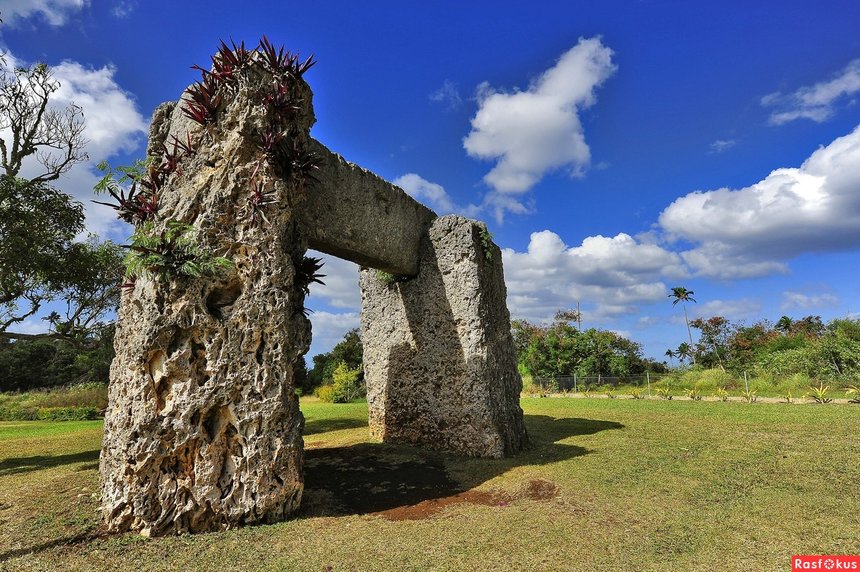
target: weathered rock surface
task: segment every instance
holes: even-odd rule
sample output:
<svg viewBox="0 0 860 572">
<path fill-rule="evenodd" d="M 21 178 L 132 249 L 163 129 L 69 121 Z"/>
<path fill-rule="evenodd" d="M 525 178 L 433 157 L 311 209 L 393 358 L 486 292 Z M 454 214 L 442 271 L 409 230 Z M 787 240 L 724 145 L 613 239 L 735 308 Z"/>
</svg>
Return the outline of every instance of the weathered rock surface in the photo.
<svg viewBox="0 0 860 572">
<path fill-rule="evenodd" d="M 417 273 L 419 243 L 436 214 L 416 201 L 402 190 L 365 169 L 348 162 L 313 139 L 310 148 L 321 160 L 316 182 L 309 184 L 307 199 L 299 215 L 301 229 L 311 247 L 329 254 L 394 274 L 411 276 Z"/>
<path fill-rule="evenodd" d="M 499 457 L 519 452 L 528 442 L 519 401 L 522 383 L 517 370 L 499 248 L 491 242 L 483 224 L 456 216 L 436 218 L 421 244 L 418 276 L 410 280 L 387 283 L 373 269 L 362 269 L 359 277 L 362 294 L 361 323 L 371 434 L 385 441 L 415 444 L 472 456 Z"/>
<path fill-rule="evenodd" d="M 362 325 L 371 432 L 386 441 L 410 443 L 476 456 L 498 457 L 519 452 L 527 440 L 519 398 L 521 383 L 516 367 L 500 254 L 482 224 L 455 216 L 439 217 L 396 187 L 332 153 L 308 137 L 314 119 L 309 86 L 282 66 L 294 66 L 270 51 L 220 73 L 222 85 L 201 96 L 200 105 L 217 104 L 203 126 L 187 117 L 176 103 L 161 104 L 154 112 L 148 151 L 163 171 L 157 185 L 158 207 L 148 236 L 156 236 L 177 223 L 194 226 L 199 247 L 230 259 L 234 265 L 217 279 L 143 273 L 123 294 L 118 316 L 101 463 L 103 520 L 110 532 L 137 531 L 150 535 L 218 530 L 243 524 L 281 520 L 299 508 L 303 490 L 303 420 L 293 388 L 293 366 L 310 345 L 310 324 L 302 309 L 311 271 L 303 261 L 309 243 L 320 250 L 410 279 L 385 284 L 374 270 L 361 270 Z M 322 163 L 311 179 L 307 151 L 315 152 Z M 176 139 L 196 149 L 170 158 Z"/>
<path fill-rule="evenodd" d="M 304 298 L 295 273 L 307 245 L 298 232 L 294 213 L 305 196 L 300 180 L 281 176 L 262 158 L 257 137 L 272 120 L 266 107 L 254 103 L 254 92 L 267 78 L 251 77 L 222 103 L 217 122 L 205 130 L 185 118 L 176 105 L 165 104 L 155 111 L 149 150 L 153 155 L 170 132 L 184 140 L 189 130 L 198 147 L 164 183 L 154 228 L 163 230 L 170 219 L 195 226 L 200 244 L 232 260 L 235 266 L 219 279 L 178 276 L 168 280 L 144 275 L 121 297 L 101 460 L 103 518 L 110 531 L 134 530 L 151 535 L 224 529 L 245 523 L 278 521 L 298 508 L 303 490 L 303 420 L 292 383 L 293 363 L 309 349 L 310 325 L 302 311 Z M 313 118 L 310 89 L 302 82 L 296 85 L 304 104 L 291 125 L 305 145 Z M 252 216 L 251 190 L 254 183 L 263 187 L 272 203 L 263 206 L 265 218 Z"/>
</svg>

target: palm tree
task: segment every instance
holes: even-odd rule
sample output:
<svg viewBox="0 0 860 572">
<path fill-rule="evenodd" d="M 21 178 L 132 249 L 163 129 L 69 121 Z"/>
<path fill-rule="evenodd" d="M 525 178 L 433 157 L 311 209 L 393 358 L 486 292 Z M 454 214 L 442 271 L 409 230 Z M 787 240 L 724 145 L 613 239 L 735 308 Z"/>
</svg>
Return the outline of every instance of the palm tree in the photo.
<svg viewBox="0 0 860 572">
<path fill-rule="evenodd" d="M 673 287 L 672 292 L 668 297 L 673 298 L 673 306 L 677 305 L 677 303 L 681 302 L 683 306 L 686 326 L 688 331 L 688 335 L 690 343 L 690 349 L 694 345 L 693 342 L 688 318 L 686 308 L 686 302 L 691 302 L 695 303 L 697 301 L 692 296 L 694 292 L 683 287 Z"/>
<path fill-rule="evenodd" d="M 690 359 L 691 363 L 693 360 L 693 352 L 691 346 L 685 342 L 682 342 L 677 349 L 674 354 L 679 358 L 679 361 L 683 361 L 685 359 Z"/>
<path fill-rule="evenodd" d="M 674 367 L 673 366 L 673 359 L 676 355 L 676 353 L 671 349 L 667 349 L 664 355 L 666 355 L 670 360 L 670 366 Z"/>
<path fill-rule="evenodd" d="M 783 333 L 787 335 L 791 331 L 794 321 L 790 317 L 786 316 L 782 316 L 777 322 L 774 327 L 774 329 Z"/>
</svg>

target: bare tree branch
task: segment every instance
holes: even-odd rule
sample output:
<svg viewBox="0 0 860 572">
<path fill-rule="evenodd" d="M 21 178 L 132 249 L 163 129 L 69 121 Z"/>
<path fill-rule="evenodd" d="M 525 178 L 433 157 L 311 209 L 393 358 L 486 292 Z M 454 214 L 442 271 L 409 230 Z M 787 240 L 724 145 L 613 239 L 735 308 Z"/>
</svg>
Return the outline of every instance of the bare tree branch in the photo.
<svg viewBox="0 0 860 572">
<path fill-rule="evenodd" d="M 10 129 L 12 142 L 0 138 L 0 166 L 8 176 L 17 177 L 26 158 L 33 156 L 45 171 L 30 179 L 33 184 L 56 180 L 75 164 L 88 159 L 84 149 L 86 142 L 83 136 L 84 118 L 82 108 L 73 104 L 61 109 L 49 107 L 50 97 L 59 89 L 60 83 L 54 79 L 49 67 L 44 64 L 38 64 L 31 68 L 20 68 L 10 71 L 4 69 L 0 74 L 0 129 Z"/>
</svg>

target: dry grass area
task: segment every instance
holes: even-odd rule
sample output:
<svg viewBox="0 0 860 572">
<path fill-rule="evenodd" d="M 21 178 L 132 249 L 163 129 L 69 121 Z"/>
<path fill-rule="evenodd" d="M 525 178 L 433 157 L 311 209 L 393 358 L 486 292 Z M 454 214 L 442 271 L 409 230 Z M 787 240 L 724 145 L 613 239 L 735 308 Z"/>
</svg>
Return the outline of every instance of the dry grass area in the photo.
<svg viewBox="0 0 860 572">
<path fill-rule="evenodd" d="M 365 404 L 330 405 L 303 399 L 308 447 L 304 512 L 288 522 L 219 533 L 148 539 L 133 535 L 102 537 L 97 534 L 97 459 L 101 436 L 101 422 L 0 422 L 0 570 L 424 570 L 787 570 L 792 553 L 860 554 L 860 472 L 856 461 L 860 440 L 860 407 L 853 405 L 798 405 L 592 399 L 525 399 L 523 403 L 534 448 L 512 460 L 467 459 L 368 441 Z"/>
</svg>

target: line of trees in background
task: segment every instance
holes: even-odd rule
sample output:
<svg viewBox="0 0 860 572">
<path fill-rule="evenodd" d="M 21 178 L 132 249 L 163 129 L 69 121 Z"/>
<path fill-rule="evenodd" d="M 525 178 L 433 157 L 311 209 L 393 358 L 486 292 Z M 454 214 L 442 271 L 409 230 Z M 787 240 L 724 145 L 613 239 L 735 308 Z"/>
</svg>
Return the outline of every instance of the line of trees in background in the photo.
<svg viewBox="0 0 860 572">
<path fill-rule="evenodd" d="M 513 320 L 512 331 L 520 372 L 537 377 L 589 376 L 620 377 L 643 374 L 647 371 L 658 373 L 669 371 L 664 363 L 644 358 L 639 344 L 611 331 L 594 329 L 580 330 L 573 325 L 580 317 L 575 311 L 559 311 L 550 325 L 542 325 L 523 320 Z M 337 402 L 348 401 L 363 394 L 362 356 L 363 350 L 358 329 L 352 329 L 330 352 L 313 356 L 313 369 L 306 370 L 303 361 L 298 365 L 295 374 L 298 389 L 304 394 L 315 393 L 323 400 Z"/>
<path fill-rule="evenodd" d="M 322 400 L 332 402 L 348 402 L 364 395 L 363 348 L 358 329 L 356 328 L 348 331 L 340 342 L 329 352 L 313 356 L 313 367 L 308 371 L 303 357 L 294 368 L 294 379 L 297 390 L 304 394 L 316 393 Z"/>
<path fill-rule="evenodd" d="M 721 316 L 691 320 L 690 326 L 700 332 L 699 341 L 690 349 L 682 348 L 675 355 L 702 368 L 716 368 L 736 374 L 747 372 L 756 375 L 786 376 L 800 374 L 819 380 L 856 380 L 860 373 L 860 320 L 846 318 L 833 320 L 825 325 L 820 316 L 807 316 L 796 320 L 784 315 L 775 323 L 766 320 L 747 326 L 740 322 L 733 322 Z"/>
<path fill-rule="evenodd" d="M 581 377 L 622 377 L 653 372 L 657 373 L 668 371 L 664 363 L 643 357 L 641 345 L 612 331 L 595 329 L 579 330 L 574 324 L 578 322 L 579 314 L 574 311 L 559 311 L 552 322 L 547 325 L 533 323 L 526 320 L 512 320 L 512 331 L 520 372 L 540 378 L 570 377 L 575 375 Z"/>
<path fill-rule="evenodd" d="M 16 391 L 80 382 L 106 382 L 113 353 L 113 326 L 108 319 L 118 303 L 123 254 L 120 246 L 90 234 L 80 239 L 85 230 L 84 205 L 51 186 L 73 166 L 86 160 L 83 111 L 73 104 L 58 106 L 51 101 L 60 87 L 47 64 L 10 68 L 0 53 L 0 197 L 0 391 Z M 28 321 L 43 319 L 47 331 L 34 332 Z"/>
</svg>

